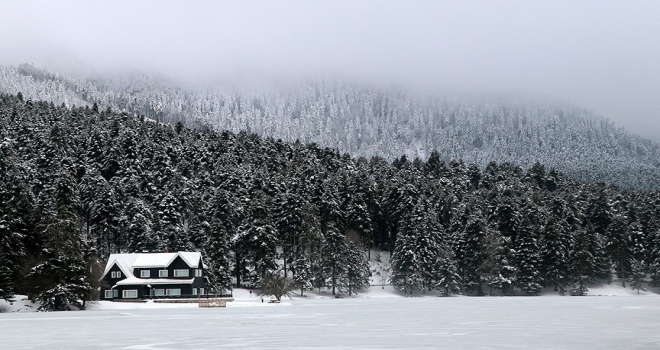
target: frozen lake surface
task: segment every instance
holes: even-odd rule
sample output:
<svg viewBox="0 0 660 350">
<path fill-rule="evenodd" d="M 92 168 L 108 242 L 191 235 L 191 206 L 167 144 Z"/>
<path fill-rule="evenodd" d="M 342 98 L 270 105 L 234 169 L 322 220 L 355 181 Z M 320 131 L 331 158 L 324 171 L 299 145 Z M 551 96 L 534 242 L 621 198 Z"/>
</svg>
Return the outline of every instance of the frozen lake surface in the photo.
<svg viewBox="0 0 660 350">
<path fill-rule="evenodd" d="M 0 313 L 0 349 L 172 349 L 262 348 L 275 349 L 315 348 L 374 349 L 390 348 L 511 349 L 660 349 L 660 298 L 650 297 L 495 297 L 486 298 L 465 297 L 443 298 L 421 298 L 296 300 L 287 304 L 237 303 L 227 308 L 204 309 L 194 308 L 108 309 L 95 311 L 44 313 Z"/>
</svg>

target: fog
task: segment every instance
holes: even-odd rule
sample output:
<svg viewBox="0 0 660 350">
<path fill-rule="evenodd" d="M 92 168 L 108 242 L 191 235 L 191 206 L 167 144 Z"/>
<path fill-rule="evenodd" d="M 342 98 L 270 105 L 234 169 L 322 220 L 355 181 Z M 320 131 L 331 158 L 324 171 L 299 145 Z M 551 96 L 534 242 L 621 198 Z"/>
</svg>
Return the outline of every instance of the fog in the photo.
<svg viewBox="0 0 660 350">
<path fill-rule="evenodd" d="M 501 92 L 532 95 L 560 99 L 589 108 L 634 132 L 660 141 L 660 1 L 613 1 L 410 1 L 182 1 L 178 2 L 158 1 L 2 1 L 0 16 L 0 64 L 30 63 L 68 74 L 107 74 L 128 70 L 146 70 L 190 80 L 211 81 L 259 76 L 270 77 L 338 74 L 359 79 L 402 82 L 473 92 Z"/>
</svg>

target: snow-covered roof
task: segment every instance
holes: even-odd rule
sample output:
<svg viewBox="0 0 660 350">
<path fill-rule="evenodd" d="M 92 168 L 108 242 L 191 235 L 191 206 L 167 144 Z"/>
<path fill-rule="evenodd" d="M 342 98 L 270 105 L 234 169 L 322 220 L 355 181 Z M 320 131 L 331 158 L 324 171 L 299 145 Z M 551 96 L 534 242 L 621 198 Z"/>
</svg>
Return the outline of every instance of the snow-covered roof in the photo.
<svg viewBox="0 0 660 350">
<path fill-rule="evenodd" d="M 117 281 L 116 286 L 127 285 L 146 285 L 179 284 L 192 284 L 195 278 L 187 279 L 147 279 L 132 277 Z"/>
<path fill-rule="evenodd" d="M 139 254 L 133 263 L 133 268 L 144 268 L 167 267 L 179 256 L 192 268 L 197 268 L 202 254 L 198 252 L 178 252 L 176 253 L 143 253 Z"/>
<path fill-rule="evenodd" d="M 197 252 L 178 252 L 179 256 L 181 256 L 184 261 L 192 268 L 198 268 L 199 263 L 201 259 L 201 253 Z"/>
<path fill-rule="evenodd" d="M 116 263 L 127 278 L 134 278 L 133 271 L 134 268 L 148 268 L 167 267 L 175 260 L 177 256 L 180 256 L 189 267 L 198 269 L 201 258 L 201 253 L 197 252 L 177 252 L 175 253 L 141 253 L 119 254 L 111 254 L 106 265 L 102 278 L 106 275 L 115 263 Z"/>
<path fill-rule="evenodd" d="M 142 253 L 137 256 L 133 264 L 133 268 L 146 268 L 165 267 L 169 265 L 178 255 L 177 253 Z"/>
<path fill-rule="evenodd" d="M 116 263 L 125 276 L 129 277 L 133 277 L 133 264 L 138 255 L 139 254 L 111 254 L 107 263 L 102 277 L 106 275 L 115 263 Z"/>
</svg>

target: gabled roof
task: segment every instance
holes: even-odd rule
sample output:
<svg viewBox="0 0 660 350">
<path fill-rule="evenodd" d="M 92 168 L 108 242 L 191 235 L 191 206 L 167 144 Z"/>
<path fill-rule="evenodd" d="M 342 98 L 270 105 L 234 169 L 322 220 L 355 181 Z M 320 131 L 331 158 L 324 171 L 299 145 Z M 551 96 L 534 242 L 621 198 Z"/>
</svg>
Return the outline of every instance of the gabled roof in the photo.
<svg viewBox="0 0 660 350">
<path fill-rule="evenodd" d="M 138 254 L 111 254 L 107 263 L 104 271 L 102 276 L 103 278 L 116 263 L 120 269 L 126 277 L 133 277 L 133 263 L 136 258 Z"/>
<path fill-rule="evenodd" d="M 133 264 L 133 268 L 146 268 L 167 267 L 178 255 L 178 253 L 143 253 L 141 254 L 136 254 L 137 256 Z"/>
<path fill-rule="evenodd" d="M 177 257 L 181 257 L 190 268 L 200 268 L 199 264 L 201 260 L 201 253 L 197 252 L 178 252 L 176 253 L 141 253 L 119 254 L 111 254 L 106 265 L 104 272 L 101 279 L 109 272 L 113 265 L 117 264 L 120 269 L 124 274 L 126 278 L 136 277 L 132 273 L 134 268 L 149 268 L 168 267 Z"/>
<path fill-rule="evenodd" d="M 186 279 L 145 279 L 132 277 L 119 281 L 115 284 L 118 286 L 123 285 L 152 285 L 173 284 L 191 284 L 194 282 L 194 278 Z"/>
<path fill-rule="evenodd" d="M 139 253 L 132 266 L 134 268 L 146 268 L 167 267 L 175 260 L 177 256 L 180 256 L 189 267 L 194 268 L 198 267 L 201 257 L 201 253 L 197 252 L 179 252 L 175 253 Z"/>
</svg>

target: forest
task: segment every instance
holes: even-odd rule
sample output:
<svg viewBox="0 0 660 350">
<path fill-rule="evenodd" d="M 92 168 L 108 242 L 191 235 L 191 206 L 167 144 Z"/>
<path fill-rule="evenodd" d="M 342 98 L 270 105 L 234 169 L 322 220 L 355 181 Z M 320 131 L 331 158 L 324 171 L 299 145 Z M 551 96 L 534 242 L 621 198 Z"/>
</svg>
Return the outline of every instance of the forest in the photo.
<svg viewBox="0 0 660 350">
<path fill-rule="evenodd" d="M 625 188 L 657 189 L 660 176 L 660 146 L 655 142 L 630 133 L 591 111 L 560 101 L 504 95 L 468 95 L 392 84 L 374 85 L 339 79 L 318 79 L 242 86 L 223 83 L 200 87 L 193 84 L 145 74 L 134 74 L 125 76 L 76 78 L 23 64 L 18 66 L 0 66 L 0 93 L 15 94 L 20 92 L 28 99 L 52 101 L 56 105 L 77 106 L 97 104 L 102 110 L 109 107 L 116 111 L 142 115 L 149 119 L 172 124 L 180 121 L 189 126 L 207 126 L 221 132 L 227 130 L 236 134 L 244 131 L 289 142 L 316 143 L 356 157 L 381 157 L 390 162 L 404 155 L 411 159 L 427 159 L 435 149 L 446 164 L 457 158 L 484 168 L 489 162 L 512 163 L 528 169 L 538 162 L 579 180 L 603 182 Z"/>
<path fill-rule="evenodd" d="M 212 285 L 222 291 L 247 283 L 258 285 L 272 273 L 292 278 L 301 291 L 327 287 L 334 293 L 351 293 L 368 287 L 370 271 L 368 261 L 371 251 L 391 251 L 391 283 L 405 293 L 434 290 L 446 295 L 536 295 L 545 287 L 552 287 L 559 293 L 584 294 L 590 284 L 616 280 L 640 289 L 642 281 L 660 284 L 660 197 L 658 191 L 579 179 L 537 162 L 526 168 L 511 162 L 469 163 L 434 149 L 425 157 L 352 156 L 334 148 L 307 141 L 289 141 L 245 131 L 221 131 L 202 123 L 162 123 L 142 115 L 90 105 L 78 107 L 30 99 L 20 94 L 0 94 L 0 294 L 4 299 L 20 293 L 42 302 L 44 309 L 55 310 L 97 298 L 99 268 L 110 253 L 122 252 L 195 250 L 203 253 Z"/>
</svg>

